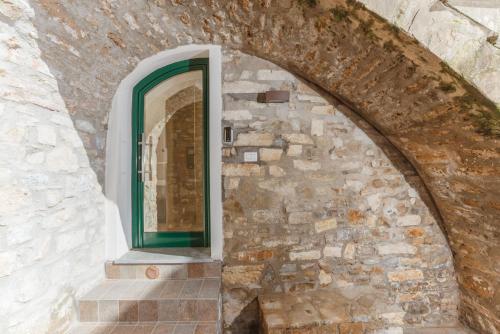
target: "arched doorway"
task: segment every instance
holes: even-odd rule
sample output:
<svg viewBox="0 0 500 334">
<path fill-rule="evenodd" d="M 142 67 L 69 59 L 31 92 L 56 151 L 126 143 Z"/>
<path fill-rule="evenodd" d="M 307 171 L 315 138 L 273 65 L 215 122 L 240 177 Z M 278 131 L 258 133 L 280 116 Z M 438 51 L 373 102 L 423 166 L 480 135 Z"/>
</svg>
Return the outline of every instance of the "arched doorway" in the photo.
<svg viewBox="0 0 500 334">
<path fill-rule="evenodd" d="M 135 69 L 126 76 L 120 84 L 113 99 L 112 110 L 110 114 L 106 148 L 106 195 L 108 199 L 106 206 L 106 250 L 107 258 L 111 260 L 119 259 L 132 249 L 138 247 L 134 244 L 133 237 L 134 224 L 133 210 L 132 161 L 136 161 L 132 156 L 132 149 L 137 149 L 137 140 L 134 136 L 132 116 L 134 88 L 149 76 L 164 68 L 177 63 L 188 62 L 192 59 L 206 59 L 207 67 L 210 74 L 207 78 L 208 107 L 210 111 L 208 140 L 210 148 L 209 156 L 210 190 L 210 210 L 205 213 L 210 215 L 210 230 L 205 229 L 205 239 L 208 234 L 210 248 L 205 248 L 204 254 L 210 254 L 211 259 L 222 259 L 222 231 L 221 172 L 221 118 L 222 102 L 221 47 L 214 45 L 187 45 L 161 52 L 140 62 Z M 187 249 L 183 260 L 189 261 L 190 254 Z"/>
</svg>

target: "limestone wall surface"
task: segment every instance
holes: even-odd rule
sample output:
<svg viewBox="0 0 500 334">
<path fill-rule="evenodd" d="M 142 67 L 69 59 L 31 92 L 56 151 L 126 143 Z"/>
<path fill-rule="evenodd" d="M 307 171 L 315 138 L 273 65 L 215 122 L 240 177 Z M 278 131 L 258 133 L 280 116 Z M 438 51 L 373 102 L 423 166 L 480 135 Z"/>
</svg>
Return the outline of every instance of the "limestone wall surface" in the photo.
<svg viewBox="0 0 500 334">
<path fill-rule="evenodd" d="M 448 6 L 443 5 L 443 1 L 427 0 L 414 1 L 410 0 L 361 0 L 367 7 L 416 38 L 421 43 L 446 62 L 455 70 L 476 86 L 487 96 L 498 105 L 500 105 L 500 43 L 497 39 L 500 32 L 500 2 L 495 5 L 482 7 L 480 2 L 469 1 L 469 6 L 455 6 L 452 0 Z M 492 4 L 494 2 L 483 2 Z"/>
<path fill-rule="evenodd" d="M 0 296 L 0 334 L 15 334 L 63 333 L 75 316 L 76 299 L 103 277 L 104 245 L 103 196 L 96 176 L 91 168 L 82 140 L 92 140 L 94 130 L 90 124 L 83 122 L 74 122 L 60 95 L 57 82 L 42 59 L 37 44 L 37 32 L 30 21 L 35 12 L 25 3 L 20 1 L 0 1 Z M 88 137 L 81 139 L 74 126 L 83 128 Z"/>
<path fill-rule="evenodd" d="M 440 228 L 416 190 L 407 183 L 404 176 L 368 136 L 336 107 L 288 72 L 266 61 L 238 52 L 225 51 L 224 56 L 224 101 L 223 126 L 232 126 L 236 141 L 223 149 L 224 219 L 223 315 L 226 332 L 236 334 L 255 333 L 257 329 L 256 295 L 271 292 L 300 292 L 322 288 L 338 290 L 340 294 L 355 299 L 354 319 L 374 328 L 390 328 L 395 331 L 404 327 L 452 325 L 457 322 L 458 293 L 451 252 Z M 290 103 L 259 104 L 252 95 L 270 89 L 290 90 Z M 258 162 L 244 162 L 244 155 L 250 152 L 258 153 Z M 349 322 L 348 318 L 339 316 L 338 322 Z"/>
</svg>

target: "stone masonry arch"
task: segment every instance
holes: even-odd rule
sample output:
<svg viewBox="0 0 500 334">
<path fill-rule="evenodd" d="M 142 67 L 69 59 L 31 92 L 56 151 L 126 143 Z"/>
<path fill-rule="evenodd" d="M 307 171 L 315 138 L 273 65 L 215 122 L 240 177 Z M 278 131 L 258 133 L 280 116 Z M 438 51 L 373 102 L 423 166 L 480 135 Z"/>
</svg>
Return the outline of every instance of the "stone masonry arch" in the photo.
<svg viewBox="0 0 500 334">
<path fill-rule="evenodd" d="M 32 19 L 38 32 L 38 42 L 42 57 L 58 80 L 61 94 L 81 136 L 92 166 L 102 183 L 107 116 L 113 95 L 121 79 L 134 68 L 138 61 L 167 48 L 194 43 L 215 43 L 261 57 L 305 78 L 341 100 L 382 133 L 413 164 L 429 190 L 443 219 L 443 224 L 453 252 L 461 295 L 460 315 L 463 321 L 484 333 L 497 333 L 500 327 L 499 318 L 500 228 L 499 224 L 500 172 L 499 113 L 493 105 L 426 49 L 354 1 L 335 0 L 323 1 L 318 6 L 309 6 L 313 1 L 270 0 L 248 1 L 182 1 L 126 1 L 98 0 L 76 3 L 69 0 L 31 0 L 34 11 Z"/>
</svg>

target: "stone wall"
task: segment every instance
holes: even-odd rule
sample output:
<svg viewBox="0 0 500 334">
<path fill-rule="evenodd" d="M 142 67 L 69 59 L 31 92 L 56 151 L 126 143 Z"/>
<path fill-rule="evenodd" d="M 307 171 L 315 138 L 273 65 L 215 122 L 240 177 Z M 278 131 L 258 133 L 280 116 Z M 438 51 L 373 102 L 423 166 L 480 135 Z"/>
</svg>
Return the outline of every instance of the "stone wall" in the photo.
<svg viewBox="0 0 500 334">
<path fill-rule="evenodd" d="M 495 106 L 420 43 L 353 0 L 325 0 L 318 1 L 286 0 L 194 1 L 180 0 L 131 1 L 97 0 L 76 2 L 68 0 L 3 0 L 1 21 L 37 40 L 26 47 L 39 49 L 42 58 L 58 82 L 61 96 L 83 142 L 91 166 L 102 184 L 103 179 L 106 130 L 112 98 L 121 80 L 134 69 L 139 61 L 168 48 L 195 43 L 210 43 L 219 44 L 267 59 L 305 78 L 346 103 L 364 120 L 372 125 L 411 162 L 428 188 L 440 214 L 453 254 L 460 290 L 460 319 L 482 333 L 498 333 L 500 326 L 499 310 L 500 286 L 500 226 L 497 221 L 500 211 L 500 155 L 499 150 L 500 114 Z M 27 20 L 20 21 L 24 9 L 29 5 L 33 6 L 32 14 L 33 30 Z M 486 64 L 477 63 L 484 76 L 498 75 Z M 8 43 L 7 52 L 16 52 L 16 43 Z M 30 69 L 38 63 L 22 63 Z M 44 100 L 51 101 L 52 97 L 44 95 Z"/>
<path fill-rule="evenodd" d="M 104 245 L 103 196 L 95 174 L 90 167 L 83 142 L 95 141 L 95 130 L 91 124 L 83 121 L 74 122 L 60 95 L 57 81 L 42 59 L 36 41 L 36 31 L 30 21 L 34 13 L 26 4 L 19 2 L 14 6 L 8 1 L 0 1 L 0 10 L 0 295 L 0 333 L 11 334 L 62 333 L 75 318 L 76 299 L 103 277 Z M 82 130 L 79 136 L 75 127 Z"/>
<path fill-rule="evenodd" d="M 358 309 L 352 311 L 356 320 L 380 328 L 417 326 L 454 325 L 457 321 L 458 293 L 451 254 L 444 236 L 435 220 L 415 189 L 406 182 L 404 176 L 365 133 L 335 107 L 294 76 L 269 62 L 237 52 L 224 52 L 224 126 L 232 126 L 236 141 L 223 149 L 224 219 L 223 315 L 227 333 L 255 333 L 258 321 L 256 295 L 268 292 L 299 292 L 322 288 L 338 290 L 340 294 L 359 297 Z M 290 103 L 267 104 L 255 102 L 256 94 L 271 89 L 283 89 L 291 92 Z M 244 152 L 257 152 L 258 162 L 244 162 Z"/>
<path fill-rule="evenodd" d="M 421 1 L 401 0 L 389 0 L 385 1 L 373 0 L 361 0 L 367 7 L 410 34 L 446 62 L 455 70 L 476 86 L 487 96 L 500 106 L 500 41 L 494 38 L 500 31 L 500 6 L 485 6 L 481 9 L 481 2 L 470 1 L 470 7 L 455 7 L 452 0 L 448 6 L 443 5 L 444 1 L 426 0 Z M 489 21 L 482 22 L 482 17 Z"/>
</svg>

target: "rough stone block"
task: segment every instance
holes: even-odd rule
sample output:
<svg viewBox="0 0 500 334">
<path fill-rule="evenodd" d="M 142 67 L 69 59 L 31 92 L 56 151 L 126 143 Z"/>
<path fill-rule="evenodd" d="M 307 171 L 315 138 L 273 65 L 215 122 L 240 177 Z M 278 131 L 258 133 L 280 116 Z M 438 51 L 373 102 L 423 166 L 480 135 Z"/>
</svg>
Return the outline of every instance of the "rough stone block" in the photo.
<svg viewBox="0 0 500 334">
<path fill-rule="evenodd" d="M 324 121 L 322 120 L 315 120 L 313 119 L 311 123 L 311 135 L 314 136 L 322 136 L 324 131 Z"/>
<path fill-rule="evenodd" d="M 290 260 L 293 261 L 300 261 L 313 260 L 317 260 L 321 258 L 321 252 L 318 250 L 310 250 L 310 251 L 290 252 Z"/>
<path fill-rule="evenodd" d="M 223 114 L 223 118 L 224 120 L 233 121 L 237 121 L 252 120 L 252 115 L 249 110 L 225 110 Z"/>
<path fill-rule="evenodd" d="M 353 243 L 348 243 L 345 247 L 343 254 L 343 258 L 351 260 L 354 259 L 356 251 L 356 245 Z"/>
<path fill-rule="evenodd" d="M 234 144 L 234 146 L 253 146 L 251 147 L 260 146 L 271 146 L 274 140 L 274 136 L 269 133 L 261 133 L 252 132 L 248 133 L 241 133 L 237 135 L 237 139 Z"/>
<path fill-rule="evenodd" d="M 293 133 L 291 134 L 284 134 L 283 133 L 282 138 L 289 142 L 291 144 L 295 144 L 310 145 L 314 144 L 314 142 L 308 135 L 304 134 L 297 133 Z"/>
<path fill-rule="evenodd" d="M 53 127 L 44 125 L 42 125 L 37 127 L 37 138 L 39 143 L 42 144 L 46 145 L 55 146 L 57 142 L 57 136 L 55 131 Z"/>
<path fill-rule="evenodd" d="M 316 171 L 320 169 L 321 167 L 321 163 L 319 162 L 304 160 L 294 160 L 293 162 L 294 168 L 295 168 L 302 171 Z"/>
<path fill-rule="evenodd" d="M 398 225 L 401 226 L 412 226 L 419 225 L 421 222 L 421 217 L 418 215 L 405 215 L 407 216 L 398 217 L 397 222 Z"/>
<path fill-rule="evenodd" d="M 259 176 L 263 175 L 264 171 L 263 167 L 256 164 L 240 164 L 224 163 L 223 166 L 222 172 L 224 176 Z"/>
<path fill-rule="evenodd" d="M 259 265 L 249 265 L 231 266 L 227 265 L 223 268 L 222 277 L 224 284 L 232 285 L 253 286 L 258 286 L 260 282 L 263 271 L 265 267 L 264 263 Z"/>
<path fill-rule="evenodd" d="M 417 269 L 410 269 L 412 270 L 407 270 L 393 271 L 388 273 L 388 277 L 390 281 L 397 282 L 409 281 L 416 280 L 421 280 L 425 277 L 424 276 L 422 271 Z"/>
<path fill-rule="evenodd" d="M 276 166 L 269 166 L 269 174 L 274 177 L 281 177 L 286 175 L 286 173 L 283 168 Z"/>
<path fill-rule="evenodd" d="M 257 80 L 264 81 L 295 81 L 295 77 L 293 75 L 286 71 L 282 70 L 276 70 L 264 69 L 262 70 L 258 70 L 257 75 Z"/>
<path fill-rule="evenodd" d="M 263 161 L 275 161 L 280 160 L 283 153 L 283 149 L 267 148 L 262 148 L 259 150 L 260 158 Z"/>
<path fill-rule="evenodd" d="M 3 252 L 1 253 L 0 254 L 0 277 L 2 277 L 9 276 L 12 272 L 14 268 L 15 260 L 16 258 L 14 253 L 8 252 Z"/>
<path fill-rule="evenodd" d="M 300 156 L 302 153 L 302 145 L 289 145 L 287 152 L 287 155 L 290 156 Z"/>
<path fill-rule="evenodd" d="M 323 255 L 326 257 L 335 257 L 339 258 L 342 257 L 342 247 L 330 246 L 326 246 L 323 251 Z"/>
<path fill-rule="evenodd" d="M 289 214 L 288 219 L 289 224 L 306 224 L 311 222 L 313 218 L 312 213 L 310 212 L 293 212 Z"/>
<path fill-rule="evenodd" d="M 378 253 L 381 255 L 404 254 L 414 254 L 417 252 L 417 248 L 415 246 L 405 243 L 402 242 L 398 243 L 394 243 L 382 245 L 377 245 Z"/>
<path fill-rule="evenodd" d="M 335 111 L 334 107 L 330 105 L 325 105 L 327 106 L 314 106 L 311 110 L 312 113 L 320 115 L 332 115 L 336 112 Z"/>
<path fill-rule="evenodd" d="M 252 81 L 248 81 L 242 80 L 243 81 L 227 82 L 223 84 L 223 94 L 246 93 L 260 93 L 268 90 L 272 87 L 267 84 L 257 83 Z"/>
<path fill-rule="evenodd" d="M 329 219 L 324 220 L 316 222 L 315 223 L 315 227 L 316 233 L 320 233 L 331 230 L 337 228 L 337 222 L 335 218 L 331 218 Z"/>
</svg>

